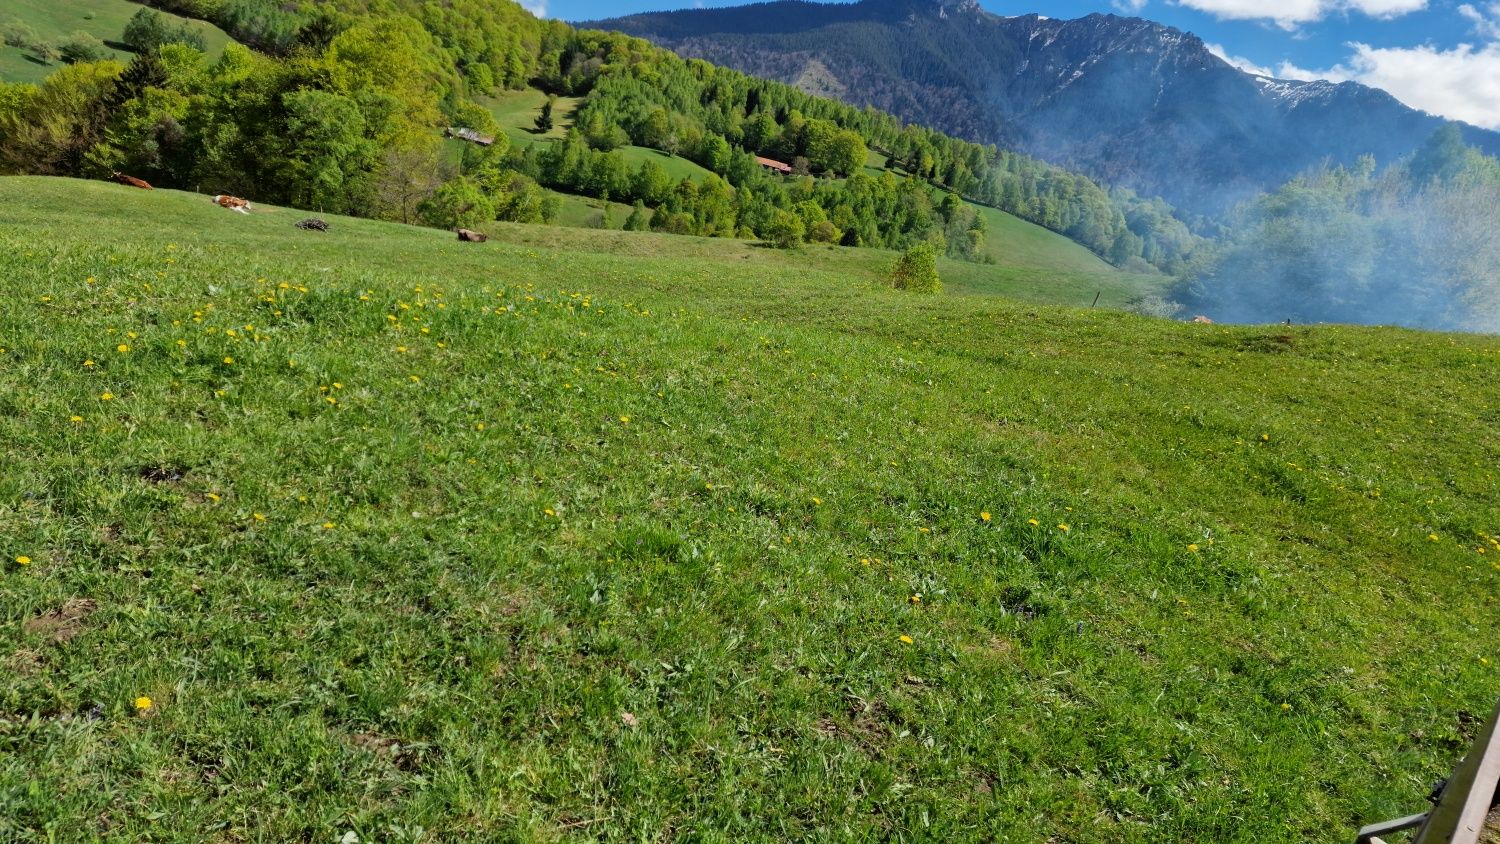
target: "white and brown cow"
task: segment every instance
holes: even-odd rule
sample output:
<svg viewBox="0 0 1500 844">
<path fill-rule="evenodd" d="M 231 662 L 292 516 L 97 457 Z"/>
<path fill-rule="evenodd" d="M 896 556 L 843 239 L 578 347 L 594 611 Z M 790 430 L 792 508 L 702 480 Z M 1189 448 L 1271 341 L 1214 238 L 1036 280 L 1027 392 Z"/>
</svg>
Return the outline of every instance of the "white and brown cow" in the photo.
<svg viewBox="0 0 1500 844">
<path fill-rule="evenodd" d="M 248 214 L 253 208 L 248 200 L 228 195 L 217 195 L 212 198 L 212 202 L 220 207 L 231 210 L 237 211 L 244 214 Z"/>
</svg>

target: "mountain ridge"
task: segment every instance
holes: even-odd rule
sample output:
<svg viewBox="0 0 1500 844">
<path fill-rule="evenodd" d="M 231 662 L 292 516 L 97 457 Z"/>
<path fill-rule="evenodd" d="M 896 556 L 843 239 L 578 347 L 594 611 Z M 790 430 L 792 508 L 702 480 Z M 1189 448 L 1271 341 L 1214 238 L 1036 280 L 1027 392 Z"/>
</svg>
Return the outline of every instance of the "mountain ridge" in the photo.
<svg viewBox="0 0 1500 844">
<path fill-rule="evenodd" d="M 967 0 L 870 0 L 846 5 L 783 0 L 737 7 L 640 14 L 584 24 L 643 37 L 683 54 L 796 85 L 814 63 L 822 68 L 818 92 L 890 111 L 911 122 L 929 125 L 970 140 L 1000 144 L 1202 213 L 1220 211 L 1323 161 L 1349 163 L 1367 153 L 1384 163 L 1405 156 L 1447 120 L 1406 106 L 1385 91 L 1353 82 L 1275 80 L 1242 71 L 1212 52 L 1198 35 L 1142 18 L 1098 13 L 1075 19 L 996 15 Z M 1500 134 L 1459 123 L 1468 142 L 1491 154 L 1500 153 Z"/>
</svg>

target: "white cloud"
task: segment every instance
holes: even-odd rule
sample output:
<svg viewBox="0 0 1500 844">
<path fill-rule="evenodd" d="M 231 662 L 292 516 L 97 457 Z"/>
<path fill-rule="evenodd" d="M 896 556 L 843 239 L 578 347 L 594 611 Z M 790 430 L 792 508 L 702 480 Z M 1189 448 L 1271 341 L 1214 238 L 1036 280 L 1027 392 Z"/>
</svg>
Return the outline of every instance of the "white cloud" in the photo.
<svg viewBox="0 0 1500 844">
<path fill-rule="evenodd" d="M 1270 20 L 1285 29 L 1291 30 L 1302 24 L 1313 22 L 1336 13 L 1358 12 L 1375 18 L 1393 18 L 1425 9 L 1429 0 L 1280 0 L 1276 2 L 1261 0 L 1174 0 L 1177 4 L 1211 14 L 1221 19 Z"/>
<path fill-rule="evenodd" d="M 1287 61 L 1283 62 L 1276 66 L 1274 76 L 1279 79 L 1302 81 L 1311 81 L 1324 80 L 1334 82 L 1350 81 L 1353 77 L 1348 69 L 1342 66 L 1321 70 L 1306 69 Z"/>
<path fill-rule="evenodd" d="M 1488 5 L 1486 9 L 1482 11 L 1471 4 L 1461 4 L 1457 10 L 1461 16 L 1472 22 L 1474 34 L 1490 40 L 1500 40 L 1500 2 L 1495 2 Z"/>
<path fill-rule="evenodd" d="M 1224 47 L 1218 43 L 1204 42 L 1207 49 L 1214 55 L 1234 66 L 1249 73 L 1264 76 L 1276 76 L 1275 72 L 1270 67 L 1257 64 L 1249 59 L 1228 54 Z"/>
<path fill-rule="evenodd" d="M 545 18 L 547 15 L 547 0 L 520 0 L 522 6 L 528 11 L 538 18 Z"/>
<path fill-rule="evenodd" d="M 1276 65 L 1263 65 L 1245 57 L 1228 54 L 1225 48 L 1219 44 L 1206 42 L 1205 45 L 1211 53 L 1233 66 L 1248 73 L 1277 79 L 1303 81 L 1326 80 L 1337 82 L 1347 81 L 1351 77 L 1347 69 L 1340 67 L 1319 71 L 1305 69 L 1286 61 Z"/>
<path fill-rule="evenodd" d="M 1113 7 L 1122 12 L 1129 14 L 1138 14 L 1147 4 L 1149 0 L 1112 0 Z"/>
<path fill-rule="evenodd" d="M 1407 48 L 1382 48 L 1356 42 L 1348 45 L 1355 51 L 1346 62 L 1324 69 L 1303 68 L 1285 61 L 1273 67 L 1226 54 L 1220 45 L 1207 45 L 1212 53 L 1247 72 L 1281 79 L 1305 81 L 1324 80 L 1335 82 L 1353 81 L 1386 91 L 1407 105 L 1444 117 L 1500 131 L 1500 41 L 1478 46 L 1465 43 L 1447 51 L 1430 45 Z"/>
<path fill-rule="evenodd" d="M 1353 52 L 1346 61 L 1325 69 L 1304 68 L 1285 61 L 1277 65 L 1265 65 L 1243 57 L 1232 56 L 1220 45 L 1208 44 L 1211 52 L 1233 65 L 1251 73 L 1292 80 L 1354 81 L 1387 91 L 1403 103 L 1437 115 L 1500 131 L 1500 0 L 1490 0 L 1480 7 L 1467 2 L 1457 7 L 1457 13 L 1470 22 L 1482 44 L 1462 44 L 1447 50 L 1431 44 L 1409 47 L 1378 47 L 1356 41 L 1347 45 Z M 1420 0 L 1341 0 L 1344 6 L 1374 13 L 1380 9 L 1395 9 L 1416 6 Z M 1298 0 L 1273 11 L 1295 24 L 1292 18 L 1305 13 L 1305 7 L 1330 5 L 1334 0 Z M 1184 5 L 1252 8 L 1242 0 L 1176 0 Z"/>
<path fill-rule="evenodd" d="M 1500 129 L 1500 43 L 1492 43 L 1478 47 L 1466 43 L 1446 51 L 1429 45 L 1412 48 L 1380 48 L 1358 43 L 1351 45 L 1356 51 L 1347 64 L 1333 70 L 1347 72 L 1352 79 L 1387 91 L 1406 104 L 1446 117 L 1493 129 Z"/>
</svg>

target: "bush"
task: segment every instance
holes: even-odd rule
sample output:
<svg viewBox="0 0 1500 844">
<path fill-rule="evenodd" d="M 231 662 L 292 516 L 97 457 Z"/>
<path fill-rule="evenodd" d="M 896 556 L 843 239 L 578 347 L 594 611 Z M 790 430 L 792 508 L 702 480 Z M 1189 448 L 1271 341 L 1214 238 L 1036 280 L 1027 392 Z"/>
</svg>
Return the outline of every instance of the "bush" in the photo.
<svg viewBox="0 0 1500 844">
<path fill-rule="evenodd" d="M 801 218 L 794 214 L 783 210 L 777 210 L 770 225 L 767 229 L 764 238 L 777 248 L 790 249 L 797 247 L 801 242 L 805 233 L 805 227 Z"/>
<path fill-rule="evenodd" d="M 15 18 L 8 17 L 0 21 L 0 40 L 4 45 L 27 50 L 40 42 L 34 30 L 27 24 Z"/>
<path fill-rule="evenodd" d="M 650 214 L 641 200 L 636 200 L 631 213 L 627 218 L 624 224 L 624 231 L 644 231 L 649 228 Z"/>
<path fill-rule="evenodd" d="M 63 60 L 69 64 L 73 64 L 99 61 L 107 57 L 109 53 L 102 42 L 97 37 L 82 31 L 76 31 L 65 40 L 59 47 L 59 52 Z"/>
<path fill-rule="evenodd" d="M 473 228 L 496 219 L 496 209 L 492 201 L 484 193 L 475 180 L 467 177 L 459 177 L 445 183 L 431 196 L 418 206 L 418 215 L 424 223 L 435 228 L 452 229 L 460 227 Z"/>
<path fill-rule="evenodd" d="M 122 35 L 122 42 L 138 53 L 147 52 L 171 43 L 182 43 L 206 52 L 206 42 L 200 33 L 185 22 L 175 24 L 165 16 L 153 10 L 143 8 L 136 13 L 127 24 Z"/>
<path fill-rule="evenodd" d="M 930 242 L 922 242 L 908 249 L 896 263 L 891 273 L 892 284 L 895 288 L 919 293 L 934 294 L 941 292 L 942 286 L 936 267 L 936 247 Z"/>
<path fill-rule="evenodd" d="M 829 221 L 824 220 L 815 223 L 808 229 L 807 238 L 809 242 L 833 244 L 838 242 L 843 238 L 843 233 Z"/>
</svg>

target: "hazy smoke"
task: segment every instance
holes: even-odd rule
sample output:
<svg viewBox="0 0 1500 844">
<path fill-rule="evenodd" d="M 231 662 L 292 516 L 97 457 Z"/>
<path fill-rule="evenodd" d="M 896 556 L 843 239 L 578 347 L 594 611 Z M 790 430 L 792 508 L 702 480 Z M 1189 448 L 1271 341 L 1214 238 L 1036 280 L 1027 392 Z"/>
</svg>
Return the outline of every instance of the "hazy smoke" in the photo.
<svg viewBox="0 0 1500 844">
<path fill-rule="evenodd" d="M 1397 325 L 1427 329 L 1500 332 L 1500 165 L 1473 153 L 1453 171 L 1435 176 L 1413 170 L 1420 160 L 1376 176 L 1369 160 L 1351 169 L 1325 169 L 1296 180 L 1242 209 L 1212 268 L 1178 291 L 1180 300 L 1192 311 L 1220 321 L 1250 323 L 1289 321 Z"/>
</svg>

